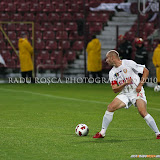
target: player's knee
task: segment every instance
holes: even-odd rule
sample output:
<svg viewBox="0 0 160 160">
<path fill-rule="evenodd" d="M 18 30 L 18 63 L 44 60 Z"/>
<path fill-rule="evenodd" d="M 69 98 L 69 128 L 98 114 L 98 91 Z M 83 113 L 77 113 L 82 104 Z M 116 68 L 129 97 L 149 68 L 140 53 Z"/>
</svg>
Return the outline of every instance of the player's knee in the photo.
<svg viewBox="0 0 160 160">
<path fill-rule="evenodd" d="M 147 111 L 139 111 L 140 114 L 143 118 L 148 114 Z"/>
<path fill-rule="evenodd" d="M 107 111 L 112 112 L 116 111 L 115 110 L 113 105 L 111 104 L 109 104 L 107 108 Z"/>
</svg>

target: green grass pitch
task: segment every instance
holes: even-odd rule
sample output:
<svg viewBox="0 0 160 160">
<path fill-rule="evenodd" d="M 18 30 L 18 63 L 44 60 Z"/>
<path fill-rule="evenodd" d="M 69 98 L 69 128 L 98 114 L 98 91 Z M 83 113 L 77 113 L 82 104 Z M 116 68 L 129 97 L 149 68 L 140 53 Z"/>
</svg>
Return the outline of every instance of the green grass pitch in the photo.
<svg viewBox="0 0 160 160">
<path fill-rule="evenodd" d="M 116 95 L 111 89 L 109 84 L 49 84 L 1 84 L 0 87 L 0 160 L 113 160 L 129 160 L 131 155 L 160 155 L 160 140 L 157 140 L 154 133 L 148 126 L 143 118 L 138 114 L 137 109 L 133 106 L 128 109 L 122 109 L 115 112 L 113 120 L 109 126 L 106 135 L 105 139 L 92 139 L 93 135 L 100 130 L 103 116 L 107 108 L 107 104 L 112 101 Z M 160 128 L 160 93 L 153 92 L 153 88 L 149 88 L 145 87 L 148 104 L 148 111 L 154 118 L 159 128 Z M 75 134 L 75 128 L 78 123 L 83 123 L 87 124 L 90 130 L 88 136 L 80 137 Z"/>
</svg>

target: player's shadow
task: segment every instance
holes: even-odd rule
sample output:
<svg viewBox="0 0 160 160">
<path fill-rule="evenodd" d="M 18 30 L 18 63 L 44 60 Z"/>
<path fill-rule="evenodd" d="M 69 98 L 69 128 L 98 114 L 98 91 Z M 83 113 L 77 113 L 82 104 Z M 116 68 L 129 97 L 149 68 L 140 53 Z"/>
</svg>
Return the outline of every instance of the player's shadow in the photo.
<svg viewBox="0 0 160 160">
<path fill-rule="evenodd" d="M 107 136 L 106 138 L 94 139 L 93 138 L 91 135 L 88 135 L 89 137 L 93 139 L 94 140 L 88 141 L 83 141 L 83 143 L 118 143 L 125 142 L 140 141 L 144 141 L 151 140 L 146 138 L 135 137 L 133 138 L 134 137 L 129 137 L 126 139 L 114 139 L 114 136 L 113 138 L 112 136 L 113 139 L 107 139 Z"/>
<path fill-rule="evenodd" d="M 107 139 L 107 137 L 98 139 L 94 139 L 92 135 L 86 135 L 88 136 L 80 137 L 78 136 L 78 137 L 82 139 L 82 141 L 78 143 L 117 143 L 126 142 L 141 141 L 147 141 L 152 139 L 147 138 L 133 137 L 135 138 L 131 137 L 125 137 L 128 139 L 116 139 L 116 136 L 114 140 L 114 136 L 110 137 L 111 138 L 113 139 Z M 72 135 L 74 134 L 71 135 L 77 137 L 76 135 Z"/>
</svg>

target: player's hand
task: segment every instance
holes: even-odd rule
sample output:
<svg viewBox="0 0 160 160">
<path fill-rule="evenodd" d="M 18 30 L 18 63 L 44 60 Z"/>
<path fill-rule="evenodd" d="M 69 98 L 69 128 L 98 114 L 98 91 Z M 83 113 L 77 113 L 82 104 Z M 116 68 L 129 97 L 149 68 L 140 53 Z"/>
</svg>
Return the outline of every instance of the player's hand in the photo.
<svg viewBox="0 0 160 160">
<path fill-rule="evenodd" d="M 127 79 L 126 82 L 127 86 L 129 84 L 132 84 L 132 79 L 130 78 L 131 79 Z"/>
<path fill-rule="evenodd" d="M 138 92 L 138 94 L 141 90 L 141 86 L 139 86 L 136 88 L 136 92 Z"/>
</svg>

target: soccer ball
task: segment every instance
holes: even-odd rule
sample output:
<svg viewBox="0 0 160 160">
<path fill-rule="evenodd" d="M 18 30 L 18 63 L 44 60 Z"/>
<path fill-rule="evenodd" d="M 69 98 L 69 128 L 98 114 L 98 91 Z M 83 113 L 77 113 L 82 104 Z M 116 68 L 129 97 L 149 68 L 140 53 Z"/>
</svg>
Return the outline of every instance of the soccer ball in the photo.
<svg viewBox="0 0 160 160">
<path fill-rule="evenodd" d="M 75 129 L 75 133 L 79 136 L 87 136 L 88 132 L 89 134 L 89 129 L 87 125 L 85 124 L 78 124 Z"/>
<path fill-rule="evenodd" d="M 160 90 L 160 85 L 158 85 L 154 87 L 154 91 L 157 92 L 159 92 Z"/>
</svg>

